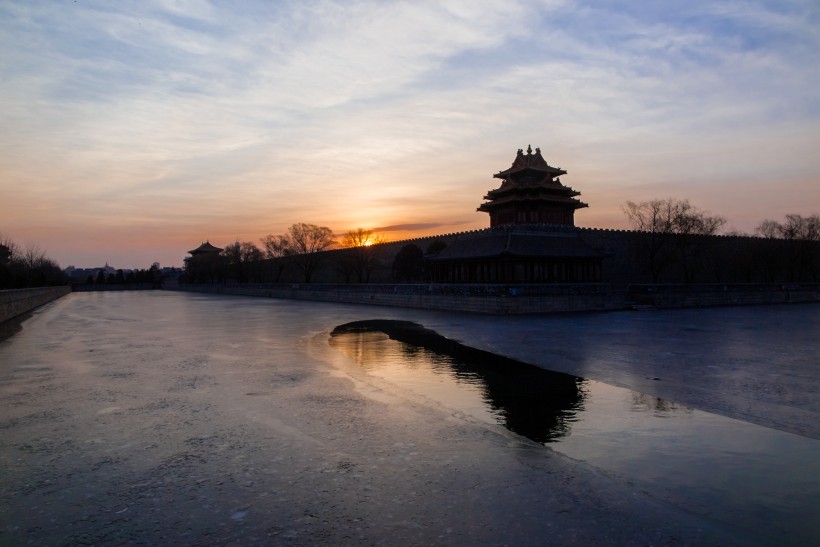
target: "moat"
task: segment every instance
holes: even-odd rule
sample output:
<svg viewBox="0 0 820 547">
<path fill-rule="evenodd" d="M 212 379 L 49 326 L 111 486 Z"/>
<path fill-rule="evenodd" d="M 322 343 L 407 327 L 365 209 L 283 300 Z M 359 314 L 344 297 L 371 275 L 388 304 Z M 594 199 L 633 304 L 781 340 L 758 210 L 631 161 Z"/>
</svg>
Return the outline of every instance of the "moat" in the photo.
<svg viewBox="0 0 820 547">
<path fill-rule="evenodd" d="M 0 425 L 5 440 L 0 451 L 0 542 L 7 544 L 110 544 L 128 542 L 203 544 L 670 544 L 804 544 L 817 536 L 819 419 L 817 358 L 820 306 L 810 305 L 504 318 L 338 304 L 155 292 L 74 294 L 39 309 L 0 345 Z M 470 347 L 539 365 L 548 384 L 563 386 L 563 395 L 533 391 L 529 407 L 497 379 L 505 373 L 472 368 L 472 363 L 392 340 L 378 331 L 330 337 L 340 324 L 373 319 L 411 321 Z"/>
<path fill-rule="evenodd" d="M 361 326 L 346 334 L 342 329 L 331 338 L 331 344 L 354 360 L 364 374 L 395 386 L 410 397 L 420 397 L 486 423 L 497 424 L 565 455 L 621 477 L 658 497 L 668 498 L 694 512 L 709 515 L 773 537 L 789 537 L 807 542 L 820 535 L 816 504 L 820 497 L 820 440 L 781 431 L 706 412 L 638 392 L 485 355 L 453 355 L 390 339 L 380 328 L 401 339 L 404 322 L 376 322 L 371 327 Z"/>
</svg>

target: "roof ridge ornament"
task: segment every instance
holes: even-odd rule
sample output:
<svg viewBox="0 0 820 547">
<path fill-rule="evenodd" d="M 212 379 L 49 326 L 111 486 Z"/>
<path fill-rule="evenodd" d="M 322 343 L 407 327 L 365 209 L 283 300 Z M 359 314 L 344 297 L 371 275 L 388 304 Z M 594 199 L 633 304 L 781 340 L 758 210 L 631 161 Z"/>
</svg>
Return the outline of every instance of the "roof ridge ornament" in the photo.
<svg viewBox="0 0 820 547">
<path fill-rule="evenodd" d="M 566 170 L 548 164 L 542 153 L 541 148 L 528 145 L 526 155 L 520 148 L 510 168 L 494 174 L 492 178 L 501 179 L 500 187 L 488 191 L 477 210 L 490 214 L 490 228 L 507 224 L 514 225 L 537 225 L 544 224 L 574 227 L 574 218 L 575 210 L 589 206 L 575 197 L 581 193 L 563 184 L 560 177 L 567 174 Z"/>
</svg>

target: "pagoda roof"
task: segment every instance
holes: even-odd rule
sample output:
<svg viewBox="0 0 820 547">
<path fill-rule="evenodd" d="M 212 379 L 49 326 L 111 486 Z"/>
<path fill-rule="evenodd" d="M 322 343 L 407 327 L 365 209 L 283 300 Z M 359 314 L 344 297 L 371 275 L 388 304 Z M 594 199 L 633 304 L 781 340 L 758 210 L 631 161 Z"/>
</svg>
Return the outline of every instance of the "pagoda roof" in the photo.
<svg viewBox="0 0 820 547">
<path fill-rule="evenodd" d="M 562 195 L 542 195 L 538 194 L 529 196 L 513 195 L 508 195 L 492 199 L 492 201 L 487 201 L 481 204 L 476 211 L 487 211 L 510 204 L 527 203 L 540 203 L 559 204 L 563 206 L 578 209 L 588 207 L 588 204 L 572 197 L 581 193 L 573 192 Z M 488 197 L 484 199 L 491 199 L 492 198 Z"/>
<path fill-rule="evenodd" d="M 527 196 L 525 195 L 553 196 L 557 197 L 564 196 L 575 196 L 580 195 L 580 192 L 574 190 L 570 187 L 563 185 L 559 179 L 551 180 L 546 178 L 539 183 L 533 184 L 509 183 L 503 184 L 498 188 L 489 190 L 484 199 L 500 199 L 505 196 L 516 195 Z"/>
<path fill-rule="evenodd" d="M 491 229 L 459 238 L 450 244 L 431 260 L 442 261 L 512 257 L 525 258 L 592 258 L 605 256 L 601 252 L 594 249 L 581 239 L 576 231 L 561 229 L 541 229 L 531 228 L 514 230 L 502 229 Z"/>
<path fill-rule="evenodd" d="M 223 249 L 218 247 L 214 246 L 207 241 L 195 249 L 188 251 L 189 254 L 194 255 L 204 253 L 218 253 L 223 251 Z"/>
<path fill-rule="evenodd" d="M 527 170 L 539 171 L 550 174 L 553 177 L 566 174 L 567 172 L 557 167 L 550 166 L 543 157 L 541 153 L 540 148 L 536 148 L 534 154 L 530 145 L 528 145 L 526 156 L 523 150 L 519 148 L 515 159 L 511 167 L 494 175 L 495 178 L 505 179 L 514 174 Z"/>
</svg>

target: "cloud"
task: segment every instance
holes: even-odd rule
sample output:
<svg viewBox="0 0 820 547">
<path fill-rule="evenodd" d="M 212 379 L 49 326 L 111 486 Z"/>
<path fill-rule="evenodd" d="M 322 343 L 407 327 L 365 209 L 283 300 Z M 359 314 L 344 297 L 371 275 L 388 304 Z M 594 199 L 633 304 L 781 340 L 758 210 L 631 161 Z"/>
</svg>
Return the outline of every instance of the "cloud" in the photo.
<svg viewBox="0 0 820 547">
<path fill-rule="evenodd" d="M 310 221 L 342 230 L 359 225 L 451 227 L 450 218 L 467 218 L 495 182 L 490 175 L 508 166 L 517 147 L 540 146 L 549 161 L 570 170 L 564 182 L 583 192 L 592 207 L 581 218 L 618 209 L 612 200 L 629 191 L 680 188 L 702 208 L 716 208 L 695 198 L 724 203 L 740 192 L 750 196 L 775 180 L 805 181 L 820 172 L 816 156 L 820 79 L 820 9 L 814 3 L 669 1 L 662 4 L 575 1 L 533 2 L 494 1 L 425 3 L 370 1 L 246 2 L 232 8 L 216 2 L 167 0 L 124 4 L 84 1 L 0 4 L 0 71 L 2 75 L 0 125 L 1 217 L 16 229 L 32 233 L 53 220 L 67 231 L 124 224 L 153 238 L 155 225 L 179 232 L 210 227 L 221 233 L 246 234 L 248 239 L 282 231 L 293 222 Z M 477 213 L 467 224 L 487 222 Z"/>
<path fill-rule="evenodd" d="M 413 231 L 424 230 L 442 227 L 448 225 L 441 223 L 408 223 L 406 224 L 399 224 L 374 228 L 373 231 L 378 232 L 407 231 Z"/>
</svg>

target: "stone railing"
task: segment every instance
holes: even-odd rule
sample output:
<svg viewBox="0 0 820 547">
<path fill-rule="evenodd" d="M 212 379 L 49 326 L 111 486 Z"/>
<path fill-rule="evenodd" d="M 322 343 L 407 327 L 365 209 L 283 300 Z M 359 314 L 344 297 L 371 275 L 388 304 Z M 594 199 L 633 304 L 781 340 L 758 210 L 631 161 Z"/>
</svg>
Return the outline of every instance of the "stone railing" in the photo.
<svg viewBox="0 0 820 547">
<path fill-rule="evenodd" d="M 658 284 L 632 285 L 626 290 L 602 284 L 489 285 L 473 284 L 258 284 L 236 285 L 181 285 L 176 290 L 209 293 L 402 307 L 504 315 L 563 312 L 696 307 L 820 302 L 820 284 L 694 284 L 688 285 Z"/>
<path fill-rule="evenodd" d="M 625 304 L 621 293 L 612 294 L 606 284 L 503 285 L 453 284 L 254 284 L 250 285 L 182 285 L 177 289 L 186 291 L 237 295 L 402 307 L 506 315 L 557 312 L 623 309 Z"/>
<path fill-rule="evenodd" d="M 59 286 L 57 287 L 48 287 L 24 289 L 6 290 L 0 291 L 0 323 L 27 312 L 47 303 L 57 299 L 71 292 L 70 286 Z"/>
<path fill-rule="evenodd" d="M 629 285 L 628 294 L 631 301 L 637 304 L 652 306 L 659 308 L 677 308 L 723 306 L 820 302 L 820 283 L 751 283 L 747 284 L 647 284 Z"/>
</svg>

